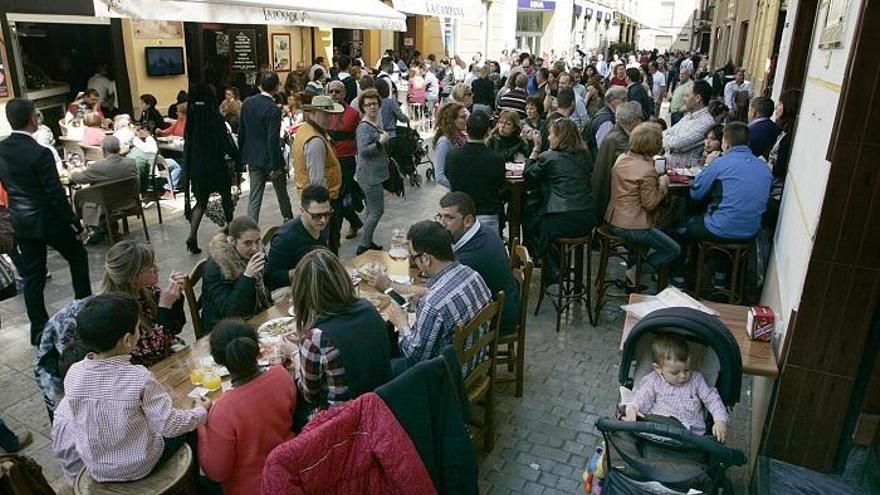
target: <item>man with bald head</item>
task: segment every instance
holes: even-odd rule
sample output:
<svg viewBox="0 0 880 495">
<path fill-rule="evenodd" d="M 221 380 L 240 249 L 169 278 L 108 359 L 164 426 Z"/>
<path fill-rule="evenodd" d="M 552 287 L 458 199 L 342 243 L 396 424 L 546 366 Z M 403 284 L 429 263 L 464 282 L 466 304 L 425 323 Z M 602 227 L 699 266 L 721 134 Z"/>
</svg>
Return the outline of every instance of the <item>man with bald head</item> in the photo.
<svg viewBox="0 0 880 495">
<path fill-rule="evenodd" d="M 106 136 L 103 140 L 101 145 L 104 158 L 91 164 L 87 167 L 73 169 L 68 176 L 71 183 L 85 185 L 94 185 L 138 176 L 137 165 L 133 159 L 123 157 L 120 153 L 121 149 L 120 141 L 115 136 Z M 102 226 L 101 218 L 102 212 L 98 204 L 91 203 L 84 203 L 82 207 L 82 215 L 83 221 L 89 231 L 87 243 L 91 245 L 99 243 L 103 240 L 107 233 Z"/>
<path fill-rule="evenodd" d="M 345 101 L 347 94 L 347 89 L 341 81 L 336 80 L 330 82 L 328 86 L 328 92 L 333 101 L 343 106 L 344 110 L 342 113 L 332 114 L 327 130 L 333 142 L 333 148 L 340 165 L 342 173 L 342 184 L 339 196 L 342 207 L 341 217 L 337 218 L 338 225 L 331 225 L 339 232 L 343 218 L 349 222 L 349 228 L 346 238 L 354 238 L 363 224 L 353 206 L 364 196 L 354 179 L 356 164 L 355 158 L 357 149 L 355 135 L 360 119 L 360 113 Z"/>
<path fill-rule="evenodd" d="M 671 120 L 671 125 L 675 125 L 684 115 L 684 97 L 690 90 L 693 84 L 691 77 L 692 73 L 691 69 L 687 67 L 682 67 L 678 74 L 678 83 L 674 89 L 670 104 Z"/>
</svg>

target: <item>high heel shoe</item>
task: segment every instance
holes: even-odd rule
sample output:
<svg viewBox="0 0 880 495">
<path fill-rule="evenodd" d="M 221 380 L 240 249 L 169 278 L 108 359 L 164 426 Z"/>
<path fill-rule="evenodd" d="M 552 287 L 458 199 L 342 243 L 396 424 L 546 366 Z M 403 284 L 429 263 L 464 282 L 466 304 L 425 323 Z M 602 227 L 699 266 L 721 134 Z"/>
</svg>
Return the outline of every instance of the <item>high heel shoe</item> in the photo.
<svg viewBox="0 0 880 495">
<path fill-rule="evenodd" d="M 187 239 L 186 242 L 186 246 L 188 251 L 193 254 L 199 254 L 203 251 L 198 247 L 197 240 L 195 239 Z"/>
</svg>

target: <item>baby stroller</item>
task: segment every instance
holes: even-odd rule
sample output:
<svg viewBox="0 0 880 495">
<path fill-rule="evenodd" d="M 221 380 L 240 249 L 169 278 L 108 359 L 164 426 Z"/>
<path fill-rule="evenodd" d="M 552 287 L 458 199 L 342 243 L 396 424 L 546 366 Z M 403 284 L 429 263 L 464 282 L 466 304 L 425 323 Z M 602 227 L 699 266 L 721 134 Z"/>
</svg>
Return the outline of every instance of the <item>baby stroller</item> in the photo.
<svg viewBox="0 0 880 495">
<path fill-rule="evenodd" d="M 706 494 L 733 493 L 726 471 L 727 467 L 744 465 L 748 460 L 742 451 L 725 446 L 709 435 L 699 436 L 682 427 L 675 419 L 649 416 L 646 421 L 628 422 L 601 417 L 596 424 L 605 441 L 605 478 L 602 487 L 602 495 L 663 493 L 668 494 L 684 494 L 693 489 Z M 693 370 L 702 373 L 708 384 L 716 387 L 723 403 L 729 410 L 739 401 L 742 375 L 741 357 L 737 343 L 730 331 L 717 317 L 689 308 L 667 308 L 652 312 L 633 327 L 624 344 L 619 374 L 621 389 L 621 406 L 630 403 L 634 382 L 650 372 L 652 361 L 651 344 L 655 336 L 666 333 L 680 333 L 689 341 Z M 711 432 L 713 421 L 706 411 L 707 432 Z"/>
<path fill-rule="evenodd" d="M 418 132 L 408 126 L 396 126 L 396 136 L 389 141 L 389 154 L 396 162 L 401 175 L 408 178 L 411 186 L 419 188 L 423 179 L 416 168 L 423 163 L 430 163 L 430 167 L 426 172 L 426 177 L 430 180 L 434 177 L 433 163 L 428 156 L 427 146 Z"/>
</svg>

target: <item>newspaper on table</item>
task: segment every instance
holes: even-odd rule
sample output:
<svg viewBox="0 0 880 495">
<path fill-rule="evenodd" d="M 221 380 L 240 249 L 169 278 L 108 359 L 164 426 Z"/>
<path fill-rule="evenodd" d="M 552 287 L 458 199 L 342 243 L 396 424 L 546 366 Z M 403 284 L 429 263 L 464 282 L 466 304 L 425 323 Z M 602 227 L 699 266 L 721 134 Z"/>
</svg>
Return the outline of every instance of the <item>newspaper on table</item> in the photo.
<svg viewBox="0 0 880 495">
<path fill-rule="evenodd" d="M 675 307 L 686 307 L 695 309 L 714 316 L 719 316 L 718 312 L 701 303 L 687 294 L 672 286 L 669 286 L 655 296 L 646 296 L 644 301 L 637 303 L 622 305 L 621 308 L 634 316 L 639 320 L 656 310 Z"/>
</svg>

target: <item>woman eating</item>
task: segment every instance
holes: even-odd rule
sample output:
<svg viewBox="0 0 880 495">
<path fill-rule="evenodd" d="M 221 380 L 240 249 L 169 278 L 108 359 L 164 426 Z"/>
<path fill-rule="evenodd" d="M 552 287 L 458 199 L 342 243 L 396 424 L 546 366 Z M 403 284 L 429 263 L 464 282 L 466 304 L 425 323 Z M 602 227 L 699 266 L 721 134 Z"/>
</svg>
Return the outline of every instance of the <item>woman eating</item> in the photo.
<svg viewBox="0 0 880 495">
<path fill-rule="evenodd" d="M 680 248 L 677 242 L 655 227 L 654 216 L 655 211 L 668 193 L 668 176 L 658 174 L 654 166 L 653 156 L 663 152 L 662 132 L 656 123 L 642 123 L 635 127 L 630 136 L 630 149 L 619 157 L 611 170 L 610 199 L 605 215 L 609 232 L 632 243 L 649 249 L 647 261 L 655 273 L 679 256 Z M 631 287 L 636 287 L 635 266 L 626 269 L 626 276 Z"/>
<path fill-rule="evenodd" d="M 462 147 L 467 141 L 466 131 L 468 118 L 470 114 L 462 104 L 453 102 L 447 104 L 440 108 L 437 118 L 436 128 L 432 143 L 435 150 L 435 156 L 434 161 L 437 183 L 449 188 L 450 184 L 445 174 L 445 162 L 446 156 L 450 149 Z"/>
<path fill-rule="evenodd" d="M 376 89 L 368 89 L 361 94 L 358 101 L 359 109 L 363 117 L 356 130 L 357 152 L 355 179 L 363 191 L 366 205 L 366 215 L 360 241 L 356 251 L 357 256 L 369 250 L 382 250 L 382 246 L 377 245 L 373 239 L 375 230 L 384 213 L 384 193 L 383 182 L 389 178 L 389 160 L 386 145 L 390 137 L 388 133 L 382 129 L 380 114 L 383 101 Z"/>
<path fill-rule="evenodd" d="M 202 289 L 202 322 L 206 332 L 211 332 L 215 324 L 222 318 L 233 317 L 248 319 L 268 308 L 271 304 L 268 292 L 262 280 L 267 256 L 263 250 L 259 226 L 251 217 L 241 216 L 231 221 L 228 226 L 228 233 L 218 233 L 209 244 L 209 255 L 205 265 Z"/>
<path fill-rule="evenodd" d="M 587 160 L 586 148 L 574 122 L 561 118 L 550 122 L 548 126 L 549 150 L 541 153 L 542 138 L 539 133 L 533 133 L 533 149 L 523 173 L 527 188 L 540 190 L 541 201 L 538 211 L 530 213 L 539 217 L 540 225 L 537 239 L 531 242 L 530 250 L 544 259 L 543 281 L 544 286 L 557 283 L 556 276 L 557 254 L 552 244 L 553 239 L 561 237 L 581 237 L 589 235 L 594 226 L 595 208 L 590 188 L 591 167 Z"/>
<path fill-rule="evenodd" d="M 199 464 L 208 478 L 221 484 L 224 494 L 255 494 L 260 492 L 262 470 L 269 453 L 277 446 L 293 436 L 291 425 L 297 399 L 294 385 L 290 375 L 282 366 L 272 366 L 267 369 L 261 368 L 258 363 L 260 348 L 256 332 L 243 321 L 233 319 L 220 321 L 210 336 L 210 352 L 215 362 L 229 369 L 232 387 L 214 402 L 208 413 L 207 423 L 198 429 L 198 450 Z"/>
<path fill-rule="evenodd" d="M 372 391 L 388 381 L 391 377 L 390 358 L 390 343 L 384 320 L 370 302 L 356 297 L 351 279 L 338 258 L 327 249 L 316 249 L 305 255 L 299 262 L 291 284 L 292 301 L 298 328 L 303 331 L 299 351 L 300 365 L 296 383 L 303 398 L 316 408 L 323 409 L 337 405 Z"/>
</svg>

